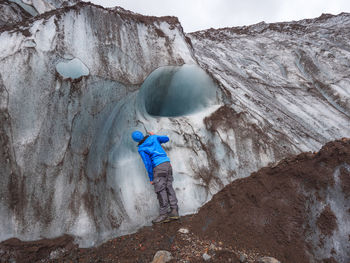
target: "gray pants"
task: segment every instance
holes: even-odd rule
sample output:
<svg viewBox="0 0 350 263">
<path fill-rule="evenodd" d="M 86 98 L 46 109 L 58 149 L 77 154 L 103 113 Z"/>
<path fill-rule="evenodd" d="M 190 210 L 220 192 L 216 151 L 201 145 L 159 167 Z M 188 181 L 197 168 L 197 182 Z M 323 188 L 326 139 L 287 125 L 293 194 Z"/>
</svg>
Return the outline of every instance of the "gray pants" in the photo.
<svg viewBox="0 0 350 263">
<path fill-rule="evenodd" d="M 178 201 L 174 190 L 172 184 L 173 180 L 172 171 L 172 167 L 170 162 L 164 162 L 153 168 L 153 173 L 154 177 L 153 184 L 156 192 L 160 207 L 159 211 L 161 215 L 167 214 L 170 206 L 170 209 L 178 209 L 178 204 L 177 206 Z"/>
</svg>

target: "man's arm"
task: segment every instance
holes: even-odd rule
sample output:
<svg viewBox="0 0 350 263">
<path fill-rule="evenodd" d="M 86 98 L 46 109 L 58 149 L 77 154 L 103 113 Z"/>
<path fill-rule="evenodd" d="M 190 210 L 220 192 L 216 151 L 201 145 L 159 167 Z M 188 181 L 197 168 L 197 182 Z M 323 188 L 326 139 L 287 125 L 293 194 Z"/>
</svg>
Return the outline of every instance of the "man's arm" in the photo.
<svg viewBox="0 0 350 263">
<path fill-rule="evenodd" d="M 169 141 L 169 137 L 167 136 L 163 136 L 157 135 L 157 138 L 158 142 L 162 144 L 163 143 L 165 143 Z"/>
<path fill-rule="evenodd" d="M 153 182 L 153 169 L 151 160 L 148 154 L 142 151 L 139 152 L 144 163 L 146 170 L 147 170 L 150 181 Z"/>
</svg>

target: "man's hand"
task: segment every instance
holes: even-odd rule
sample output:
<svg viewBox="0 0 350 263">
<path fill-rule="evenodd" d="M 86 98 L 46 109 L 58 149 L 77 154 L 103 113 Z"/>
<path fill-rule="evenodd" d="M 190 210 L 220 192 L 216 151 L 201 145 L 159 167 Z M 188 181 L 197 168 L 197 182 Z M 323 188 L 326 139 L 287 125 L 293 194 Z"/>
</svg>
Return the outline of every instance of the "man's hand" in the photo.
<svg viewBox="0 0 350 263">
<path fill-rule="evenodd" d="M 147 132 L 151 135 L 155 135 L 155 133 L 151 132 Z"/>
<path fill-rule="evenodd" d="M 150 181 L 150 184 L 153 185 L 153 181 Z"/>
</svg>

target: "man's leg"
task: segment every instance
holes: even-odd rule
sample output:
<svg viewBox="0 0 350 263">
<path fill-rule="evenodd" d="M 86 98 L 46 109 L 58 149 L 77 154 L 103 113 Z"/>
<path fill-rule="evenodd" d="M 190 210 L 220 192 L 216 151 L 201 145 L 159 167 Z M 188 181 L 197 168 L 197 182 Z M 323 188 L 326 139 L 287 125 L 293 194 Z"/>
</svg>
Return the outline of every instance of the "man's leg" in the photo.
<svg viewBox="0 0 350 263">
<path fill-rule="evenodd" d="M 173 186 L 172 184 L 174 179 L 173 178 L 172 167 L 170 163 L 166 163 L 168 164 L 168 171 L 166 185 L 166 189 L 170 206 L 171 210 L 169 216 L 172 219 L 177 219 L 179 218 L 178 209 L 178 202 L 175 191 L 174 192 Z"/>
<path fill-rule="evenodd" d="M 168 213 L 169 207 L 169 203 L 167 191 L 166 187 L 167 181 L 167 171 L 168 170 L 164 169 L 164 165 L 160 164 L 154 168 L 154 178 L 153 183 L 155 191 L 156 192 L 159 203 L 159 217 L 152 221 L 154 223 L 160 223 L 169 221 L 167 213 Z"/>
</svg>

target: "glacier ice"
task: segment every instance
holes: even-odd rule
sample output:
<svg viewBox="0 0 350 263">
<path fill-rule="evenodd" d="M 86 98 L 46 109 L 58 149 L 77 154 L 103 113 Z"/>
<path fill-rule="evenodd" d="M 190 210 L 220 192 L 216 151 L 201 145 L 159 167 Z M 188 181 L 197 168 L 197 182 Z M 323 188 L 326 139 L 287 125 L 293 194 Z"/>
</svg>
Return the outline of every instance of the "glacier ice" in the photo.
<svg viewBox="0 0 350 263">
<path fill-rule="evenodd" d="M 209 106 L 211 102 L 215 100 L 217 88 L 212 79 L 199 67 L 195 65 L 184 65 L 180 67 L 162 67 L 157 69 L 148 76 L 142 85 L 140 91 L 144 99 L 145 110 L 151 115 L 156 116 L 173 117 L 190 114 Z"/>
<path fill-rule="evenodd" d="M 78 79 L 82 77 L 83 76 L 88 76 L 89 74 L 89 70 L 80 59 L 76 58 L 73 59 L 67 62 L 64 61 L 57 64 L 56 67 L 57 72 L 64 78 L 62 79 Z"/>
<path fill-rule="evenodd" d="M 32 48 L 36 47 L 36 45 L 35 41 L 31 40 L 26 40 L 23 45 L 23 46 L 28 48 Z"/>
</svg>

